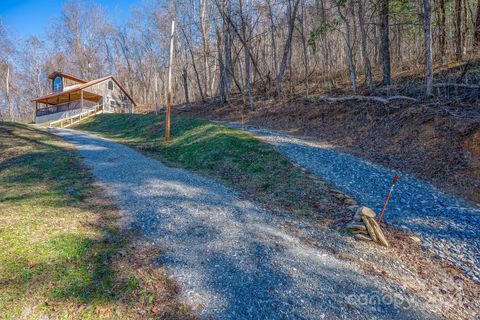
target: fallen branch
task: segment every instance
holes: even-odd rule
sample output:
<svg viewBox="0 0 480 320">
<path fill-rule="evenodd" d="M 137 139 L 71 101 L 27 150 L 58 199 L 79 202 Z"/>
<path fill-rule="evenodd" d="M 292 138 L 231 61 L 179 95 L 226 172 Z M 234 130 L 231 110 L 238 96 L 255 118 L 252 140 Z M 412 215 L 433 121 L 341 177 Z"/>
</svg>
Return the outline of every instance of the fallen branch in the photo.
<svg viewBox="0 0 480 320">
<path fill-rule="evenodd" d="M 364 101 L 374 101 L 379 102 L 385 104 L 387 104 L 395 100 L 405 100 L 414 102 L 418 102 L 418 99 L 412 98 L 413 97 L 401 96 L 398 95 L 385 98 L 380 97 L 376 96 L 369 96 L 353 95 L 351 96 L 335 97 L 331 97 L 323 96 L 319 97 L 318 100 L 323 101 L 335 103 L 336 102 L 341 102 L 353 100 Z"/>
<path fill-rule="evenodd" d="M 480 85 L 476 85 L 457 83 L 437 83 L 433 85 L 435 86 L 433 87 L 439 88 L 452 87 L 468 89 L 480 89 Z"/>
</svg>

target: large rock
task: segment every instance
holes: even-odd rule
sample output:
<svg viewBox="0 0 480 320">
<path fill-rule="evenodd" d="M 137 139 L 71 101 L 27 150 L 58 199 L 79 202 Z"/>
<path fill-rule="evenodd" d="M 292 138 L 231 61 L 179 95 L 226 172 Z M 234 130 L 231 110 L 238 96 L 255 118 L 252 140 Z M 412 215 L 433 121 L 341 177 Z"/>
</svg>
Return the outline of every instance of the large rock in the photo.
<svg viewBox="0 0 480 320">
<path fill-rule="evenodd" d="M 337 191 L 335 191 L 332 193 L 333 197 L 334 197 L 341 201 L 342 201 L 348 198 L 345 194 Z"/>
<path fill-rule="evenodd" d="M 365 225 L 363 223 L 351 222 L 346 225 L 347 230 L 354 231 L 360 230 L 361 231 L 365 231 L 367 230 Z"/>
<path fill-rule="evenodd" d="M 349 198 L 345 198 L 344 200 L 343 198 L 343 203 L 347 205 L 357 205 L 357 201 L 353 200 L 355 199 Z"/>
<path fill-rule="evenodd" d="M 375 212 L 371 209 L 367 207 L 363 206 L 357 210 L 357 214 L 364 216 L 369 217 L 373 219 L 377 216 L 376 215 Z"/>
</svg>

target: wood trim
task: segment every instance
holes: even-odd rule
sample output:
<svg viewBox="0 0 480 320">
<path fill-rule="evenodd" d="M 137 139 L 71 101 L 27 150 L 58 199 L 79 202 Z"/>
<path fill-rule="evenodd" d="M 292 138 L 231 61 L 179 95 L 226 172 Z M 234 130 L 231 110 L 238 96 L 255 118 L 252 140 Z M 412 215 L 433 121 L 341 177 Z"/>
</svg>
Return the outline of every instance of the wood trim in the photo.
<svg viewBox="0 0 480 320">
<path fill-rule="evenodd" d="M 48 78 L 53 80 L 55 77 L 59 75 L 60 76 L 63 78 L 66 78 L 83 84 L 88 82 L 88 81 L 81 79 L 71 75 L 60 72 L 52 72 L 48 77 Z"/>
</svg>

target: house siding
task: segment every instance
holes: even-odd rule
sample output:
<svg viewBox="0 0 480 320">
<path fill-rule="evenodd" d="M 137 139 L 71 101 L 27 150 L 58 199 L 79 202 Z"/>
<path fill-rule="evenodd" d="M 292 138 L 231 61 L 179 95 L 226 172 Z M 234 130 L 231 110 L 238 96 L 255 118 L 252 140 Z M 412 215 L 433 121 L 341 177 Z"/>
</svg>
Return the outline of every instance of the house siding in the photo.
<svg viewBox="0 0 480 320">
<path fill-rule="evenodd" d="M 94 93 L 103 97 L 103 111 L 111 113 L 120 113 L 133 112 L 133 103 L 128 97 L 119 87 L 113 80 L 108 79 L 101 82 L 91 86 L 84 90 Z M 113 90 L 108 89 L 108 84 L 109 80 L 113 82 Z"/>
<path fill-rule="evenodd" d="M 49 122 L 73 116 L 81 112 L 81 109 L 88 109 L 93 103 L 102 106 L 103 112 L 112 113 L 132 113 L 134 110 L 134 102 L 121 88 L 111 76 L 100 79 L 91 81 L 92 85 L 88 82 L 84 84 L 67 78 L 63 78 L 63 93 L 51 93 L 45 96 L 35 99 L 37 103 L 35 111 L 36 123 L 42 123 Z M 75 108 L 62 108 L 66 105 L 75 105 Z M 43 108 L 38 108 L 38 103 L 48 105 Z M 112 89 L 107 88 L 110 81 L 113 85 Z M 83 91 L 83 103 L 81 99 Z M 78 89 L 74 88 L 80 86 Z M 79 110 L 76 110 L 78 106 Z"/>
</svg>

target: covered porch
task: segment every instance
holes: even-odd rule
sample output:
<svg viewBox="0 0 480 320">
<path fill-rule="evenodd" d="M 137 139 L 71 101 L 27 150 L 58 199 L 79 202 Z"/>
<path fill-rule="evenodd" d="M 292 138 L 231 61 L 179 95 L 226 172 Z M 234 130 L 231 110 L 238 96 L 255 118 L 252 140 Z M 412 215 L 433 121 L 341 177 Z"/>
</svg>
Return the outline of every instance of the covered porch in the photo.
<svg viewBox="0 0 480 320">
<path fill-rule="evenodd" d="M 67 91 L 54 93 L 37 98 L 33 100 L 35 103 L 35 122 L 38 123 L 55 120 L 74 115 L 77 113 L 81 113 L 83 110 L 92 108 L 94 106 L 102 103 L 102 96 L 83 89 L 72 89 Z"/>
</svg>

